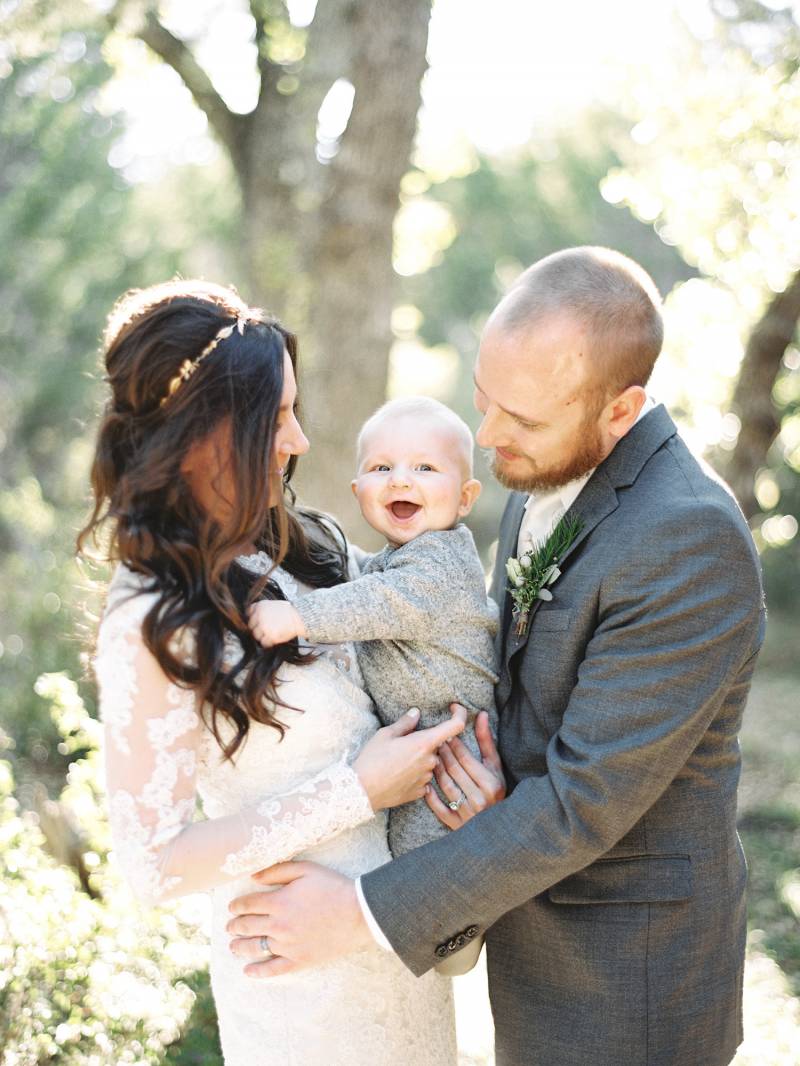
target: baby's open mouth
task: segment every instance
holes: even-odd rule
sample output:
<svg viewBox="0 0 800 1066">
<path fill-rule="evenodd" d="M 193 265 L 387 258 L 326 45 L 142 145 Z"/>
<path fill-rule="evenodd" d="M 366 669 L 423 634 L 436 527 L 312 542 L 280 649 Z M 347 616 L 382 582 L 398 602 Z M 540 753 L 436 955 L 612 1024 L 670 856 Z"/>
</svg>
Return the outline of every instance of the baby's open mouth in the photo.
<svg viewBox="0 0 800 1066">
<path fill-rule="evenodd" d="M 401 520 L 407 520 L 415 515 L 421 509 L 420 505 L 407 501 L 394 501 L 388 508 L 396 519 Z"/>
</svg>

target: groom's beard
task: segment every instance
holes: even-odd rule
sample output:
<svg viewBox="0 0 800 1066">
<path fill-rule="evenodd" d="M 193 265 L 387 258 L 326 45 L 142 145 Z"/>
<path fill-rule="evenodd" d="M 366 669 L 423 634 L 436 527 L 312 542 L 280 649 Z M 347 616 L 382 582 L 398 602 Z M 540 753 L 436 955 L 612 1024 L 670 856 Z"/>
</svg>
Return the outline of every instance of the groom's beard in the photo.
<svg viewBox="0 0 800 1066">
<path fill-rule="evenodd" d="M 512 464 L 507 464 L 495 453 L 491 465 L 492 475 L 506 488 L 523 493 L 540 492 L 556 489 L 587 474 L 607 457 L 595 415 L 589 415 L 577 434 L 579 442 L 574 451 L 557 463 L 547 467 L 540 467 L 529 455 L 524 458 L 528 469 L 514 473 Z"/>
</svg>

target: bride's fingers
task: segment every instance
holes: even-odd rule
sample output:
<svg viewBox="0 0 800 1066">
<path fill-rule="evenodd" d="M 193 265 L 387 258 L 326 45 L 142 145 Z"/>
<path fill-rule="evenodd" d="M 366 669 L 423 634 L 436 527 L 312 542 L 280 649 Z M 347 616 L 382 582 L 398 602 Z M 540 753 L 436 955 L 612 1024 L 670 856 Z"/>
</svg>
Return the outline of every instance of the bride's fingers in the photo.
<svg viewBox="0 0 800 1066">
<path fill-rule="evenodd" d="M 451 807 L 450 809 L 459 823 L 463 821 L 462 812 L 463 808 L 468 805 L 468 800 L 464 792 L 459 788 L 442 765 L 436 771 L 435 775 L 437 783 L 446 801 L 453 801 L 459 803 L 459 807 L 453 812 Z"/>
<path fill-rule="evenodd" d="M 475 734 L 483 763 L 494 771 L 499 777 L 503 777 L 502 764 L 490 726 L 489 717 L 487 711 L 482 711 L 477 716 L 475 723 Z"/>
<path fill-rule="evenodd" d="M 443 745 L 439 753 L 445 769 L 455 784 L 466 797 L 474 813 L 481 811 L 487 806 L 487 802 L 479 785 L 467 772 L 457 759 L 448 745 Z"/>
<path fill-rule="evenodd" d="M 459 828 L 462 823 L 462 819 L 458 817 L 458 813 L 451 810 L 441 799 L 434 788 L 430 788 L 424 797 L 427 804 L 431 810 L 444 825 L 453 830 Z"/>
</svg>

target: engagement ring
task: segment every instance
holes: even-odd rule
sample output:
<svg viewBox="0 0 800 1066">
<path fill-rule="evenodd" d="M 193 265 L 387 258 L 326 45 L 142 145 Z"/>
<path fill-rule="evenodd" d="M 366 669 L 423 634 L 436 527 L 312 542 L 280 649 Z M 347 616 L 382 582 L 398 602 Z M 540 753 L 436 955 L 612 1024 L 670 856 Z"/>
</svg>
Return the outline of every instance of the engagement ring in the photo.
<svg viewBox="0 0 800 1066">
<path fill-rule="evenodd" d="M 261 936 L 259 939 L 259 945 L 262 952 L 266 957 L 273 957 L 273 952 L 270 950 L 267 936 Z"/>
<path fill-rule="evenodd" d="M 462 794 L 458 800 L 452 800 L 448 801 L 448 807 L 453 811 L 457 811 L 464 802 L 466 797 Z"/>
</svg>

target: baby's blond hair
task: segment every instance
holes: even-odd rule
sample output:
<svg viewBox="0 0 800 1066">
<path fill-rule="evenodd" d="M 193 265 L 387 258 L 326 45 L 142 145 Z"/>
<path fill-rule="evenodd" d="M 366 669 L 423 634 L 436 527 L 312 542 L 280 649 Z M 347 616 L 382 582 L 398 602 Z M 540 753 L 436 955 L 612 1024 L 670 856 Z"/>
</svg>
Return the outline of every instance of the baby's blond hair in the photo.
<svg viewBox="0 0 800 1066">
<path fill-rule="evenodd" d="M 362 426 L 357 438 L 357 464 L 360 465 L 365 439 L 369 432 L 386 419 L 419 416 L 425 417 L 446 425 L 451 431 L 462 455 L 465 478 L 471 478 L 473 471 L 473 439 L 471 431 L 463 419 L 444 404 L 430 397 L 420 395 L 394 399 L 385 403 L 372 414 Z"/>
</svg>

